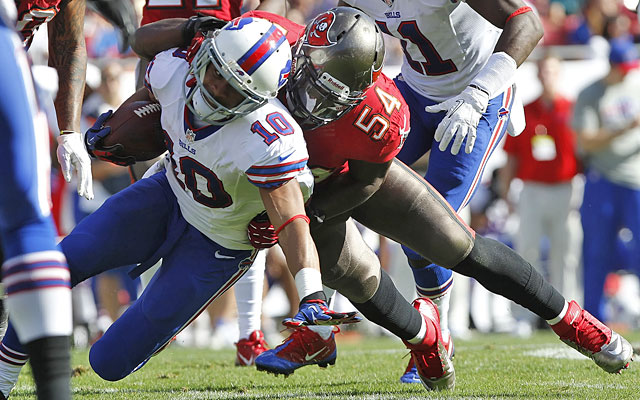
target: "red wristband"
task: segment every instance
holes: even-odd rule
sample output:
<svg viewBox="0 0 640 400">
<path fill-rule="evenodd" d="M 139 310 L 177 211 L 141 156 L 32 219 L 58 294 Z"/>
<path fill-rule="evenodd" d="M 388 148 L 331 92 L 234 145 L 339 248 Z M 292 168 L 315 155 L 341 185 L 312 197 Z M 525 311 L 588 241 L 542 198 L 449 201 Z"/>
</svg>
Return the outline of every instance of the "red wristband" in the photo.
<svg viewBox="0 0 640 400">
<path fill-rule="evenodd" d="M 522 14 L 532 11 L 533 11 L 531 7 L 527 6 L 525 6 L 520 8 L 515 11 L 506 19 L 505 24 L 511 19 L 516 16 Z"/>
<path fill-rule="evenodd" d="M 295 215 L 288 220 L 284 223 L 275 231 L 275 233 L 276 237 L 285 227 L 296 219 L 300 218 L 305 220 L 308 225 L 310 222 L 310 220 L 308 216 L 303 214 L 297 214 L 299 215 Z"/>
</svg>

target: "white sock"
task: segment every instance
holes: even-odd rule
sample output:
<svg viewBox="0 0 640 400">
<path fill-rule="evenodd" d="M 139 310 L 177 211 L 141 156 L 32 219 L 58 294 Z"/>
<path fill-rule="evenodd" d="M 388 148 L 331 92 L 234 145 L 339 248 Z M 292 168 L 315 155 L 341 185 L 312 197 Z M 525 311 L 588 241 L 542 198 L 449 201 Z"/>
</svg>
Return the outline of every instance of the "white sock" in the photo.
<svg viewBox="0 0 640 400">
<path fill-rule="evenodd" d="M 409 339 L 408 342 L 412 344 L 418 344 L 423 342 L 426 335 L 427 329 L 426 322 L 424 318 L 421 318 L 422 322 L 420 330 L 417 335 L 413 338 Z"/>
<path fill-rule="evenodd" d="M 439 312 L 441 333 L 442 333 L 443 342 L 447 343 L 449 339 L 450 333 L 448 326 L 448 316 L 451 294 L 451 285 L 441 296 L 430 299 L 435 303 L 437 307 Z"/>
<path fill-rule="evenodd" d="M 27 360 L 20 360 L 13 358 L 2 348 L 0 348 L 0 352 L 2 356 L 10 360 L 21 364 L 19 365 L 15 365 L 0 361 L 0 390 L 5 397 L 8 398 L 9 394 L 16 384 L 21 370 Z M 20 354 L 26 357 L 26 354 L 15 352 L 16 354 Z"/>
<path fill-rule="evenodd" d="M 72 332 L 71 289 L 63 285 L 47 287 L 36 287 L 35 282 L 46 279 L 64 282 L 69 282 L 70 278 L 65 259 L 61 252 L 54 250 L 26 254 L 14 257 L 5 261 L 1 269 L 5 272 L 16 266 L 31 265 L 47 261 L 46 267 L 38 269 L 29 269 L 3 277 L 3 283 L 9 292 L 13 285 L 20 285 L 26 283 L 32 283 L 31 290 L 21 291 L 7 295 L 6 306 L 11 314 L 11 319 L 18 337 L 22 343 L 28 343 L 39 338 L 51 336 L 70 336 Z"/>
<path fill-rule="evenodd" d="M 547 323 L 552 326 L 560 322 L 564 317 L 568 311 L 568 302 L 565 301 L 565 303 L 562 310 L 559 315 L 554 318 L 550 320 L 547 320 Z"/>
<path fill-rule="evenodd" d="M 249 338 L 250 334 L 255 331 L 261 329 L 261 313 L 266 257 L 267 251 L 263 250 L 258 253 L 253 264 L 240 280 L 237 281 L 234 286 L 234 292 L 237 305 L 239 335 L 238 340 Z"/>
<path fill-rule="evenodd" d="M 332 326 L 311 325 L 313 326 L 308 326 L 309 329 L 315 332 L 323 338 L 323 340 L 327 340 L 330 337 L 333 330 Z"/>
</svg>

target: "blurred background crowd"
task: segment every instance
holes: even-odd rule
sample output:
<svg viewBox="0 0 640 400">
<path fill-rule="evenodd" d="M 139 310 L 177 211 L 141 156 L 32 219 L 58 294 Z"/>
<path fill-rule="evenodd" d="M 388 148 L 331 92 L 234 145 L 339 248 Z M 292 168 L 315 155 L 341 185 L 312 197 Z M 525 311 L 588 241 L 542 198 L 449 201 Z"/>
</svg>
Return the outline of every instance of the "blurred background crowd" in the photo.
<svg viewBox="0 0 640 400">
<path fill-rule="evenodd" d="M 507 138 L 505 146 L 494 154 L 485 172 L 483 185 L 463 214 L 475 230 L 512 246 L 531 263 L 544 269 L 544 275 L 566 296 L 596 308 L 599 317 L 621 331 L 640 328 L 640 210 L 626 210 L 621 216 L 616 201 L 599 195 L 612 188 L 602 187 L 602 176 L 611 177 L 601 169 L 601 151 L 612 143 L 594 144 L 582 137 L 575 113 L 588 107 L 577 100 L 582 91 L 600 79 L 613 84 L 616 77 L 632 88 L 639 80 L 637 44 L 640 40 L 640 26 L 636 12 L 639 0 L 532 0 L 532 4 L 544 24 L 544 37 L 529 59 L 518 70 L 517 85 L 525 105 L 527 128 L 520 138 Z M 84 23 L 89 62 L 83 111 L 83 130 L 87 130 L 101 113 L 118 107 L 135 89 L 135 69 L 139 59 L 126 45 L 120 32 L 95 12 L 89 9 Z M 477 332 L 505 332 L 525 336 L 544 325 L 525 310 L 519 309 L 465 277 L 456 275 L 449 323 L 453 336 L 461 340 Z M 144 283 L 128 279 L 125 268 L 95 278 L 74 288 L 74 338 L 77 346 L 86 346 L 96 339 L 139 293 Z M 77 197 L 74 183 L 67 184 L 54 166 L 52 177 L 52 197 L 59 236 L 67 234 L 78 221 L 99 207 L 106 198 L 127 186 L 130 180 L 127 168 L 93 160 L 95 199 L 90 201 Z M 178 344 L 217 348 L 231 347 L 238 338 L 234 299 L 231 292 L 176 338 Z M 263 330 L 271 347 L 281 342 L 279 320 L 295 309 L 295 288 L 277 260 L 269 257 L 263 313 Z M 364 233 L 371 247 L 377 250 L 383 266 L 409 301 L 416 297 L 414 284 L 403 253 L 398 245 L 371 232 Z M 288 18 L 302 24 L 338 3 L 334 0 L 290 0 Z M 398 75 L 403 52 L 396 39 L 388 37 L 384 72 L 391 77 Z M 47 64 L 46 26 L 37 31 L 30 53 L 35 64 Z M 635 154 L 640 148 L 640 130 L 635 122 L 640 110 L 626 110 L 629 121 L 623 123 L 634 145 L 625 147 Z M 640 190 L 640 167 L 628 181 L 613 179 L 615 186 L 621 186 L 634 194 Z M 385 334 L 371 324 L 363 323 L 346 329 L 350 335 Z M 609 213 L 595 215 L 596 204 L 607 201 Z M 351 308 L 346 300 L 338 298 L 334 309 Z M 132 0 L 139 18 L 145 0 Z M 243 7 L 247 11 L 257 7 L 257 0 L 246 0 Z M 610 129 L 619 126 L 621 121 L 602 121 Z M 614 66 L 621 66 L 621 76 L 612 77 Z"/>
</svg>

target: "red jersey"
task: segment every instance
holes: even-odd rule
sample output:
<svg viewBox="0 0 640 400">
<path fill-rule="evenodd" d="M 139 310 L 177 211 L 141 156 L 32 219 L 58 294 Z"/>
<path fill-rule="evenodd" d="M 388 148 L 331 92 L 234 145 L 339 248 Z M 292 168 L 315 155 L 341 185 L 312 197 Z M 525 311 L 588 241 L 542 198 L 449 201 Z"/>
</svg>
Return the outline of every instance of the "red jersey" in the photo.
<svg viewBox="0 0 640 400">
<path fill-rule="evenodd" d="M 525 116 L 527 123 L 524 131 L 517 137 L 508 136 L 503 149 L 510 155 L 518 159 L 518 164 L 516 176 L 525 181 L 531 181 L 545 183 L 559 183 L 571 180 L 579 171 L 579 163 L 575 154 L 575 136 L 570 125 L 573 104 L 569 100 L 562 98 L 557 98 L 549 107 L 540 98 L 524 107 Z"/>
<path fill-rule="evenodd" d="M 170 18 L 188 18 L 199 13 L 216 17 L 223 20 L 228 21 L 239 16 L 241 11 L 242 4 L 242 0 L 146 0 L 143 9 L 143 15 L 141 25 L 160 20 Z"/>
<path fill-rule="evenodd" d="M 409 132 L 410 122 L 409 108 L 393 81 L 382 73 L 377 80 L 365 93 L 365 100 L 337 120 L 304 133 L 309 155 L 308 165 L 312 170 L 317 183 L 334 173 L 343 173 L 349 170 L 347 160 L 351 159 L 375 163 L 382 163 L 391 160 L 400 151 Z M 292 47 L 304 32 L 305 27 L 280 16 L 262 11 L 250 11 L 242 16 L 263 18 L 282 27 L 286 32 L 287 39 Z M 286 101 L 282 90 L 280 98 Z"/>
<path fill-rule="evenodd" d="M 59 12 L 61 0 L 21 0 L 16 1 L 17 13 L 17 21 L 16 28 L 21 34 L 23 38 L 25 47 L 29 47 L 33 38 L 34 33 L 40 25 L 49 21 Z"/>
<path fill-rule="evenodd" d="M 375 163 L 382 163 L 390 160 L 399 153 L 410 130 L 410 115 L 408 106 L 393 81 L 382 73 L 375 83 L 365 92 L 366 98 L 359 105 L 337 120 L 312 130 L 305 131 L 304 136 L 307 143 L 309 158 L 308 165 L 312 170 L 317 182 L 321 181 L 333 173 L 343 173 L 347 171 L 349 159 Z"/>
</svg>

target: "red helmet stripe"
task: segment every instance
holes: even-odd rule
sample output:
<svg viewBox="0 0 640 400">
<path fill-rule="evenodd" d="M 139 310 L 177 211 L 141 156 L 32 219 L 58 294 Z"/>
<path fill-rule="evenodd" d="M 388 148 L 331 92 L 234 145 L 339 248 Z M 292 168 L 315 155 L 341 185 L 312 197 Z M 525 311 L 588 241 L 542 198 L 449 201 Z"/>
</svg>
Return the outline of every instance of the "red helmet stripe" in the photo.
<svg viewBox="0 0 640 400">
<path fill-rule="evenodd" d="M 286 39 L 283 33 L 274 25 L 272 25 L 268 32 L 238 60 L 238 63 L 241 68 L 250 75 L 262 65 L 266 60 Z"/>
</svg>

